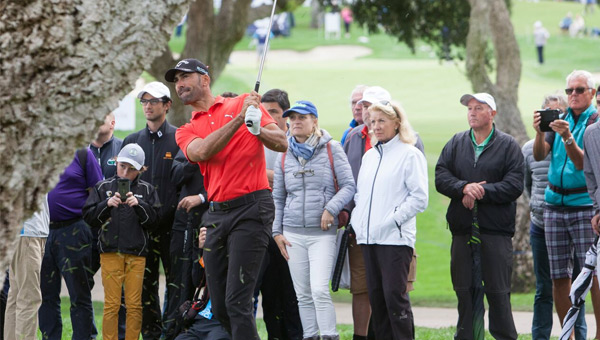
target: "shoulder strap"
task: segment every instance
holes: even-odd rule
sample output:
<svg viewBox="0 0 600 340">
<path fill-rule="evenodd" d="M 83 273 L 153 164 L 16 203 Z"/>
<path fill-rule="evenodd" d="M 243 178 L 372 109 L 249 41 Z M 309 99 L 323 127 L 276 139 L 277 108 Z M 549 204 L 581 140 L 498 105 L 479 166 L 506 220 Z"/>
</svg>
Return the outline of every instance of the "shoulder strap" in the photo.
<svg viewBox="0 0 600 340">
<path fill-rule="evenodd" d="M 331 146 L 329 141 L 326 145 L 327 147 L 327 151 L 331 168 L 332 172 L 335 190 L 337 193 L 339 190 L 339 188 L 337 178 L 335 173 L 334 162 L 331 147 Z"/>
<path fill-rule="evenodd" d="M 590 116 L 587 122 L 587 123 L 586 127 L 594 123 L 598 120 L 599 113 L 597 112 L 596 112 Z"/>
<path fill-rule="evenodd" d="M 87 164 L 87 148 L 82 148 L 77 150 L 76 154 L 78 158 L 80 165 L 84 173 L 84 177 L 86 177 L 87 173 L 86 174 Z"/>
</svg>

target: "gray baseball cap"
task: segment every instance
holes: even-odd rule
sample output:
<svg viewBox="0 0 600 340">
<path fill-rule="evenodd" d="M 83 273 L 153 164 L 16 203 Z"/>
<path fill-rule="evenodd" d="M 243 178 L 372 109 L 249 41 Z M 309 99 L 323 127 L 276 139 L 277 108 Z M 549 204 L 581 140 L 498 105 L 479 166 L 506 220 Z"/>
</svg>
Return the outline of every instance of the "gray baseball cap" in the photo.
<svg viewBox="0 0 600 340">
<path fill-rule="evenodd" d="M 117 157 L 117 162 L 121 162 L 130 164 L 134 166 L 136 170 L 140 170 L 143 166 L 145 161 L 145 154 L 142 148 L 136 143 L 131 143 L 133 144 L 128 144 L 123 147 L 119 153 Z"/>
</svg>

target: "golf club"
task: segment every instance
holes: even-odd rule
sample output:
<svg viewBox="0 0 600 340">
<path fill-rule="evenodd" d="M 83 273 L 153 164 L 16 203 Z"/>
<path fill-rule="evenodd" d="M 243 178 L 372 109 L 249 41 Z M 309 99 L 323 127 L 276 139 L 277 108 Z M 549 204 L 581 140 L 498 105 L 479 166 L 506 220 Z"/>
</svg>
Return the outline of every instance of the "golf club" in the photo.
<svg viewBox="0 0 600 340">
<path fill-rule="evenodd" d="M 269 22 L 268 26 L 266 39 L 262 56 L 261 57 L 258 74 L 254 90 L 256 92 L 260 91 L 259 90 L 261 78 L 267 51 L 268 50 L 272 26 L 277 0 L 273 0 L 273 4 Z M 252 121 L 246 121 L 246 126 L 250 127 L 254 126 L 253 125 Z"/>
</svg>

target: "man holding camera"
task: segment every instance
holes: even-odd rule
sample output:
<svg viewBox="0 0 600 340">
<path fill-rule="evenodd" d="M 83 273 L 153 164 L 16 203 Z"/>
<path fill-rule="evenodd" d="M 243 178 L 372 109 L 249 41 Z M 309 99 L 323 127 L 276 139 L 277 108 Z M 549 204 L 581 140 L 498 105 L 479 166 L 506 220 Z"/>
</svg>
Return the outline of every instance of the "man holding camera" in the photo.
<svg viewBox="0 0 600 340">
<path fill-rule="evenodd" d="M 550 264 L 550 274 L 553 284 L 553 294 L 556 308 L 561 324 L 571 305 L 569 297 L 574 256 L 580 265 L 585 262 L 585 254 L 594 241 L 594 236 L 591 224 L 594 210 L 588 191 L 583 170 L 584 156 L 584 133 L 587 127 L 597 121 L 598 115 L 591 103 L 595 93 L 593 76 L 587 71 L 575 70 L 567 78 L 567 87 L 565 91 L 568 96 L 569 107 L 564 115 L 548 124 L 550 131 L 542 131 L 541 124 L 543 112 L 534 113 L 533 127 L 537 131 L 533 147 L 533 154 L 536 161 L 542 161 L 550 152 L 551 158 L 548 173 L 548 185 L 545 190 L 544 197 L 546 204 L 544 210 L 545 235 Z M 593 276 L 592 301 L 595 309 L 600 308 L 600 300 L 597 277 Z M 597 329 L 595 339 L 600 337 Z"/>
<path fill-rule="evenodd" d="M 177 142 L 189 161 L 198 163 L 205 180 L 210 210 L 203 215 L 203 225 L 208 227 L 204 256 L 208 285 L 214 314 L 234 340 L 259 339 L 252 311 L 252 296 L 263 258 L 266 252 L 274 215 L 274 207 L 266 172 L 264 146 L 274 151 L 283 152 L 287 150 L 287 142 L 285 134 L 260 104 L 261 96 L 257 93 L 243 94 L 234 98 L 215 97 L 211 94 L 208 67 L 197 59 L 183 59 L 165 74 L 165 80 L 175 83 L 177 94 L 184 103 L 194 109 L 190 122 L 179 128 L 176 135 Z"/>
</svg>

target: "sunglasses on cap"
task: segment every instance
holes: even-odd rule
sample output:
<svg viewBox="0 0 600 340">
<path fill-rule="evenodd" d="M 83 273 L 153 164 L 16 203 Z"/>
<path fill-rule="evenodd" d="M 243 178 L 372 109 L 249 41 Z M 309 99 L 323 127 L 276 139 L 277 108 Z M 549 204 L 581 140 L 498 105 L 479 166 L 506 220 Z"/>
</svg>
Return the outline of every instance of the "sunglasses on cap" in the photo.
<svg viewBox="0 0 600 340">
<path fill-rule="evenodd" d="M 574 92 L 578 94 L 582 94 L 587 90 L 593 89 L 592 88 L 584 87 L 578 87 L 574 89 L 573 88 L 569 88 L 565 89 L 565 93 L 568 95 L 570 95 Z"/>
</svg>

